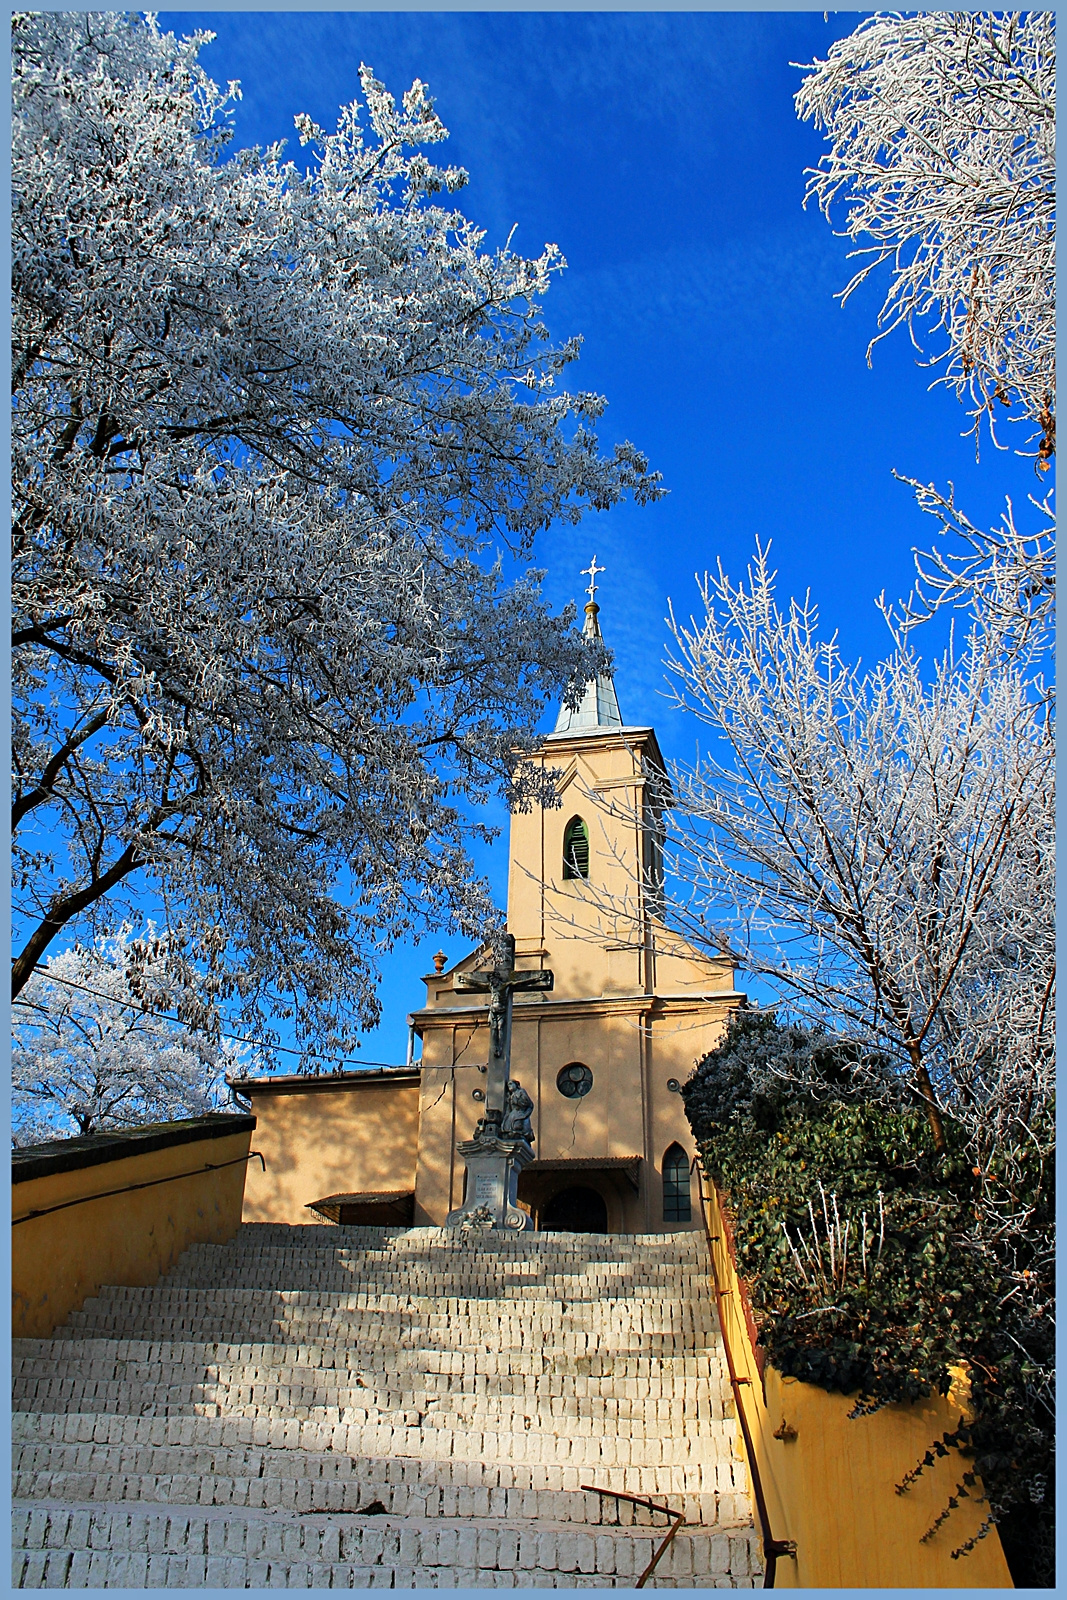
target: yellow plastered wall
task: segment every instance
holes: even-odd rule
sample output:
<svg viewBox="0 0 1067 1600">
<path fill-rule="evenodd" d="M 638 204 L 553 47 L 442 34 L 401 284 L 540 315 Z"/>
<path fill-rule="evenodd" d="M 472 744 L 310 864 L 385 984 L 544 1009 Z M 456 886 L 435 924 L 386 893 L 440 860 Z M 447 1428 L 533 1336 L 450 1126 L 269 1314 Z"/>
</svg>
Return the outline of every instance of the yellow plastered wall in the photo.
<svg viewBox="0 0 1067 1600">
<path fill-rule="evenodd" d="M 600 1189 L 608 1206 L 609 1231 L 652 1232 L 679 1226 L 663 1222 L 661 1164 L 666 1150 L 677 1142 L 690 1158 L 694 1147 L 681 1096 L 668 1090 L 670 1079 L 686 1080 L 696 1059 L 719 1041 L 733 997 L 664 1001 L 655 995 L 591 997 L 585 1000 L 517 1000 L 515 1007 L 510 1071 L 534 1100 L 535 1159 L 553 1161 L 637 1157 L 641 1163 L 638 1194 L 626 1181 L 590 1173 L 578 1176 L 557 1172 L 542 1187 L 561 1189 L 576 1181 Z M 426 979 L 434 1005 L 415 1015 L 424 1042 L 415 1221 L 439 1225 L 462 1198 L 463 1162 L 455 1153 L 456 1141 L 471 1138 L 481 1109 L 472 1093 L 484 1090 L 485 1078 L 477 1068 L 489 1060 L 485 1008 L 458 1008 L 449 976 Z M 593 1073 L 593 1090 L 582 1100 L 566 1099 L 556 1087 L 559 1071 L 574 1061 L 587 1065 Z M 693 1227 L 700 1225 L 694 1199 Z"/>
<path fill-rule="evenodd" d="M 234 1236 L 239 1226 L 252 1129 L 246 1118 L 242 1132 L 203 1138 L 16 1183 L 13 1188 L 12 1277 L 14 1337 L 47 1337 L 103 1285 L 147 1286 L 155 1283 L 193 1242 L 222 1242 Z M 129 1191 L 129 1184 L 151 1185 Z M 22 1222 L 32 1212 L 46 1212 Z"/>
<path fill-rule="evenodd" d="M 958 1387 L 947 1397 L 933 1396 L 910 1405 L 889 1405 L 867 1417 L 849 1419 L 854 1400 L 784 1376 L 768 1365 L 761 1381 L 750 1339 L 717 1192 L 706 1181 L 709 1228 L 722 1299 L 723 1332 L 732 1355 L 765 1496 L 771 1538 L 796 1542 L 796 1556 L 778 1558 L 775 1588 L 1013 1588 L 1012 1581 L 995 1528 L 968 1555 L 952 1560 L 952 1552 L 978 1531 L 988 1507 L 965 1498 L 928 1541 L 921 1541 L 969 1466 L 956 1450 L 935 1461 L 902 1496 L 894 1487 L 919 1462 L 933 1441 L 957 1425 L 965 1407 L 965 1391 Z M 796 1437 L 774 1438 L 776 1431 Z"/>
<path fill-rule="evenodd" d="M 645 806 L 642 760 L 660 758 L 652 729 L 629 729 L 550 737 L 532 761 L 559 774 L 560 809 L 534 808 L 511 817 L 508 904 L 508 928 L 516 937 L 518 958 L 550 966 L 556 975 L 554 993 L 557 999 L 631 993 L 652 988 L 652 962 L 643 879 L 647 846 L 642 829 L 651 822 Z M 572 818 L 581 816 L 589 835 L 589 881 L 563 878 L 563 839 Z"/>
<path fill-rule="evenodd" d="M 251 1171 L 245 1192 L 243 1221 L 311 1224 L 322 1220 L 306 1209 L 309 1204 L 333 1194 L 414 1190 L 419 1118 L 419 1078 L 417 1070 L 392 1081 L 354 1075 L 341 1080 L 310 1079 L 282 1084 L 250 1084 L 242 1090 L 250 1097 L 257 1122 L 257 1148 L 263 1151 L 267 1171 Z"/>
<path fill-rule="evenodd" d="M 575 1170 L 529 1175 L 519 1187 L 544 1196 L 578 1182 L 602 1192 L 611 1230 L 645 1232 L 690 1225 L 663 1221 L 662 1156 L 676 1142 L 690 1158 L 694 1148 L 681 1097 L 668 1084 L 687 1080 L 696 1062 L 719 1041 L 728 1015 L 744 998 L 735 991 L 732 958 L 699 951 L 657 922 L 646 889 L 651 815 L 642 764 L 663 765 L 652 728 L 628 728 L 551 736 L 532 760 L 559 773 L 560 809 L 534 807 L 511 817 L 508 916 L 519 970 L 550 969 L 555 977 L 552 992 L 515 998 L 510 1071 L 534 1100 L 535 1161 L 572 1162 Z M 455 1156 L 455 1140 L 472 1137 L 489 1051 L 484 1007 L 453 987 L 456 975 L 486 963 L 491 953 L 483 948 L 426 977 L 427 1005 L 412 1016 L 422 1042 L 423 1082 L 415 1221 L 441 1223 L 461 1198 L 463 1163 Z M 568 823 L 579 814 L 589 828 L 589 880 L 563 879 L 563 842 Z M 567 1099 L 556 1086 L 561 1069 L 578 1062 L 593 1072 L 592 1091 L 582 1100 Z M 639 1161 L 638 1193 L 625 1178 L 579 1164 L 603 1158 Z"/>
</svg>

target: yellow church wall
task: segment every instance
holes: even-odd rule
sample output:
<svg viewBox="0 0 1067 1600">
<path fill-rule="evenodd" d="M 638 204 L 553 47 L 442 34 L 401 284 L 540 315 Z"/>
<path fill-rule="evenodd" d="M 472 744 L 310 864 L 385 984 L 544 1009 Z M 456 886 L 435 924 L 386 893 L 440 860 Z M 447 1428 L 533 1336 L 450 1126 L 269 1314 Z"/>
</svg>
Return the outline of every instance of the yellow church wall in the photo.
<svg viewBox="0 0 1067 1600">
<path fill-rule="evenodd" d="M 707 956 L 696 950 L 684 940 L 659 924 L 654 924 L 652 942 L 654 954 L 654 986 L 658 993 L 681 993 L 713 996 L 717 991 L 732 990 L 734 977 L 733 963 L 729 958 Z"/>
<path fill-rule="evenodd" d="M 247 1080 L 240 1086 L 257 1118 L 257 1147 L 263 1152 L 267 1171 L 250 1173 L 245 1191 L 243 1218 L 244 1222 L 310 1223 L 318 1220 L 306 1206 L 332 1194 L 414 1190 L 419 1116 L 419 1074 L 417 1069 L 384 1078 L 375 1073 L 347 1074 L 339 1078 Z"/>
<path fill-rule="evenodd" d="M 640 1061 L 639 1010 L 620 1011 L 588 1005 L 574 1008 L 572 1016 L 556 1017 L 546 1006 L 538 1021 L 538 1110 L 536 1155 L 539 1160 L 593 1160 L 599 1158 L 645 1158 L 644 1118 L 645 1112 Z M 644 1223 L 639 1197 L 622 1176 L 591 1170 L 576 1173 L 558 1172 L 544 1178 L 541 1197 L 575 1183 L 598 1190 L 608 1206 L 608 1230 L 643 1231 Z M 585 1097 L 570 1099 L 559 1092 L 556 1079 L 563 1067 L 581 1062 L 593 1072 L 593 1087 Z"/>
<path fill-rule="evenodd" d="M 570 1155 L 632 1155 L 641 1153 L 640 1088 L 633 1040 L 626 1019 L 591 1006 L 560 1016 L 558 1007 L 546 1007 L 532 1024 L 522 1020 L 515 1030 L 512 1075 L 523 1080 L 521 1066 L 526 1066 L 538 1114 L 535 1123 L 538 1156 L 560 1158 Z M 575 1063 L 587 1065 L 593 1074 L 593 1087 L 587 1096 L 571 1100 L 560 1093 L 555 1082 L 562 1068 Z"/>
<path fill-rule="evenodd" d="M 485 1084 L 485 1077 L 472 1066 L 443 1065 L 437 1068 L 424 1066 L 419 1127 L 415 1215 L 415 1225 L 443 1225 L 449 1211 L 461 1202 L 464 1165 L 455 1148 L 456 1143 L 473 1137 L 480 1106 L 471 1097 L 472 1090 Z"/>
<path fill-rule="evenodd" d="M 534 1100 L 535 1160 L 593 1161 L 603 1158 L 639 1158 L 642 1163 L 639 1195 L 621 1177 L 592 1172 L 556 1174 L 545 1183 L 559 1189 L 574 1181 L 600 1189 L 609 1207 L 609 1227 L 621 1231 L 658 1231 L 662 1226 L 662 1157 L 677 1142 L 691 1159 L 694 1147 L 681 1096 L 666 1087 L 672 1078 L 684 1083 L 696 1061 L 719 1040 L 727 1014 L 741 999 L 730 987 L 710 1001 L 692 996 L 673 998 L 639 995 L 517 1001 L 514 1010 L 511 1070 Z M 414 1016 L 423 1040 L 423 1073 L 415 1220 L 439 1224 L 462 1197 L 463 1164 L 455 1154 L 455 1141 L 471 1137 L 481 1108 L 471 1091 L 484 1088 L 488 1046 L 484 1008 L 470 1007 L 468 996 L 454 996 L 449 973 L 449 1000 L 465 999 L 465 1006 L 430 1006 Z M 560 1070 L 578 1061 L 590 1067 L 594 1084 L 588 1096 L 569 1100 L 556 1087 Z M 436 975 L 426 980 L 431 993 L 444 985 Z"/>
<path fill-rule="evenodd" d="M 543 767 L 559 770 L 560 809 L 534 809 L 512 817 L 507 926 L 516 937 L 518 956 L 540 957 L 557 973 L 555 995 L 578 998 L 647 988 L 646 957 L 642 931 L 645 911 L 637 866 L 645 857 L 642 758 L 656 743 L 650 728 L 550 738 L 537 759 Z M 566 829 L 576 815 L 586 823 L 590 848 L 589 880 L 563 879 L 563 846 Z M 566 945 L 565 958 L 556 947 Z"/>
<path fill-rule="evenodd" d="M 653 1232 L 664 1226 L 662 1219 L 662 1169 L 664 1156 L 674 1143 L 681 1147 L 691 1162 L 696 1149 L 681 1095 L 667 1088 L 671 1080 L 684 1085 L 698 1060 L 719 1042 L 728 1016 L 740 999 L 731 991 L 709 1004 L 688 999 L 667 1001 L 661 999 L 651 1010 L 647 1027 L 646 1072 L 648 1085 L 649 1213 L 647 1228 Z M 692 1226 L 698 1226 L 699 1215 L 694 1184 Z"/>
<path fill-rule="evenodd" d="M 243 1191 L 254 1121 L 250 1116 L 212 1115 L 61 1141 L 15 1153 L 13 1164 L 12 1292 L 14 1336 L 47 1338 L 104 1285 L 148 1286 L 157 1282 L 193 1242 L 221 1243 L 233 1237 L 240 1225 Z"/>
<path fill-rule="evenodd" d="M 933 1395 L 913 1404 L 891 1404 L 869 1416 L 849 1419 L 855 1400 L 782 1375 L 768 1364 L 760 1376 L 742 1308 L 740 1287 L 729 1248 L 717 1191 L 708 1184 L 709 1229 L 720 1288 L 723 1331 L 742 1385 L 739 1398 L 751 1433 L 770 1525 L 764 1534 L 796 1543 L 796 1556 L 778 1559 L 775 1588 L 966 1588 L 974 1590 L 1013 1587 L 997 1532 L 993 1528 L 968 1555 L 952 1560 L 952 1552 L 978 1532 L 987 1507 L 965 1498 L 927 1542 L 921 1539 L 945 1505 L 968 1465 L 956 1450 L 935 1461 L 902 1496 L 895 1487 L 942 1434 L 955 1428 L 967 1406 L 965 1383 L 958 1382 L 948 1397 Z"/>
</svg>

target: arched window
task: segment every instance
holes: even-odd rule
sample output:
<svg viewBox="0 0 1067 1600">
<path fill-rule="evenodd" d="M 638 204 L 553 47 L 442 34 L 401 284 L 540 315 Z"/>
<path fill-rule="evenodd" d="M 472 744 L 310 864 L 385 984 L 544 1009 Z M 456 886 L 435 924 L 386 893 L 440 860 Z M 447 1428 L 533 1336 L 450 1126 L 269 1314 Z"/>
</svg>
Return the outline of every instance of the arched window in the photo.
<svg viewBox="0 0 1067 1600">
<path fill-rule="evenodd" d="M 664 1155 L 662 1167 L 663 1187 L 663 1218 L 665 1222 L 689 1222 L 692 1217 L 689 1160 L 683 1149 L 677 1144 L 673 1144 Z"/>
<path fill-rule="evenodd" d="M 564 836 L 563 859 L 563 880 L 587 879 L 589 875 L 589 839 L 587 826 L 580 817 L 574 817 L 567 826 Z"/>
</svg>

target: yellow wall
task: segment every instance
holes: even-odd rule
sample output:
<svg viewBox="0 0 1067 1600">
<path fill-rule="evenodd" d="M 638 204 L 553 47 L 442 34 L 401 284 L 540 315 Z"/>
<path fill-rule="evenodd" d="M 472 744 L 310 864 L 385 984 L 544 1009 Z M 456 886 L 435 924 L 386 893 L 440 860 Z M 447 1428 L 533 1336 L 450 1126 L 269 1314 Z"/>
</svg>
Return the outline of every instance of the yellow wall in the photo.
<svg viewBox="0 0 1067 1600">
<path fill-rule="evenodd" d="M 266 1160 L 266 1172 L 251 1171 L 244 1194 L 245 1222 L 312 1223 L 321 1220 L 306 1209 L 309 1204 L 333 1194 L 414 1190 L 419 1108 L 419 1079 L 416 1071 L 392 1081 L 352 1074 L 342 1079 L 309 1079 L 283 1084 L 245 1082 L 241 1091 L 250 1097 L 257 1120 L 257 1145 Z"/>
<path fill-rule="evenodd" d="M 639 1194 L 621 1177 L 589 1169 L 536 1177 L 538 1200 L 575 1183 L 598 1189 L 606 1200 L 610 1231 L 644 1232 L 679 1226 L 662 1220 L 662 1159 L 674 1142 L 691 1157 L 694 1148 L 681 1097 L 667 1088 L 672 1078 L 684 1083 L 697 1061 L 720 1040 L 727 1016 L 740 1002 L 730 957 L 704 955 L 656 921 L 645 889 L 652 815 L 642 763 L 662 764 L 653 730 L 634 728 L 551 736 L 533 760 L 559 771 L 560 809 L 535 808 L 511 817 L 508 927 L 516 939 L 516 965 L 521 969 L 549 968 L 555 976 L 551 993 L 515 999 L 510 1071 L 534 1100 L 535 1160 L 639 1157 Z M 464 1166 L 454 1153 L 455 1140 L 470 1138 L 480 1109 L 471 1092 L 484 1088 L 488 1048 L 485 1005 L 454 989 L 455 973 L 472 971 L 489 953 L 478 949 L 443 971 L 426 975 L 427 1001 L 413 1017 L 422 1042 L 423 1075 L 415 1220 L 439 1224 L 460 1201 Z M 572 816 L 582 815 L 590 833 L 590 879 L 565 882 L 562 876 L 563 838 Z M 560 1069 L 578 1061 L 593 1071 L 592 1092 L 576 1102 L 560 1094 L 556 1082 Z M 533 1197 L 534 1169 L 521 1187 Z"/>
<path fill-rule="evenodd" d="M 515 1001 L 511 1072 L 533 1098 L 534 1158 L 544 1160 L 637 1156 L 642 1162 L 639 1195 L 627 1183 L 593 1173 L 553 1175 L 555 1190 L 577 1182 L 600 1190 L 608 1206 L 610 1231 L 643 1232 L 662 1230 L 662 1157 L 675 1142 L 691 1157 L 695 1148 L 681 1096 L 667 1089 L 670 1079 L 686 1080 L 696 1059 L 717 1043 L 734 998 L 732 991 L 720 997 L 671 999 L 642 995 Z M 442 1004 L 416 1014 L 423 1039 L 423 1068 L 415 1222 L 440 1224 L 462 1197 L 463 1161 L 455 1155 L 455 1141 L 471 1138 L 481 1108 L 472 1091 L 484 1090 L 488 1045 L 485 1008 L 454 1006 L 450 976 L 426 980 L 432 991 L 442 989 Z M 566 1099 L 555 1086 L 560 1069 L 577 1060 L 593 1070 L 593 1089 L 581 1100 Z M 566 946 L 557 948 L 562 962 Z"/>
<path fill-rule="evenodd" d="M 643 883 L 649 847 L 644 831 L 652 825 L 642 767 L 644 758 L 663 764 L 652 729 L 629 729 L 551 735 L 533 762 L 562 774 L 556 783 L 562 807 L 512 813 L 511 824 L 507 927 L 516 936 L 517 956 L 554 969 L 556 998 L 578 998 L 651 990 L 655 983 L 649 908 Z M 565 830 L 574 816 L 581 816 L 589 832 L 589 880 L 565 880 L 562 859 Z"/>
<path fill-rule="evenodd" d="M 848 1419 L 854 1400 L 784 1376 L 768 1365 L 761 1383 L 741 1305 L 739 1285 L 727 1245 L 717 1196 L 712 1186 L 708 1212 L 719 1283 L 724 1292 L 723 1328 L 742 1387 L 741 1400 L 753 1439 L 773 1539 L 796 1541 L 796 1557 L 778 1559 L 775 1588 L 1013 1588 L 995 1528 L 966 1556 L 953 1560 L 950 1553 L 978 1531 L 987 1507 L 965 1498 L 927 1543 L 920 1542 L 969 1466 L 956 1450 L 936 1460 L 902 1496 L 894 1488 L 940 1436 L 958 1425 L 966 1397 L 957 1389 L 947 1397 L 933 1396 L 911 1405 L 890 1405 L 867 1417 Z M 795 1430 L 796 1438 L 775 1439 L 775 1431 Z"/>
<path fill-rule="evenodd" d="M 104 1284 L 146 1286 L 155 1283 L 193 1242 L 221 1242 L 232 1237 L 239 1228 L 246 1169 L 252 1129 L 246 1125 L 244 1131 L 170 1146 L 16 1183 L 13 1192 L 12 1268 L 13 1334 L 17 1337 L 47 1337 Z M 174 1180 L 103 1198 L 104 1192 L 161 1178 Z M 81 1202 L 20 1223 L 17 1219 L 73 1199 Z M 209 1164 L 222 1170 L 204 1171 Z"/>
</svg>

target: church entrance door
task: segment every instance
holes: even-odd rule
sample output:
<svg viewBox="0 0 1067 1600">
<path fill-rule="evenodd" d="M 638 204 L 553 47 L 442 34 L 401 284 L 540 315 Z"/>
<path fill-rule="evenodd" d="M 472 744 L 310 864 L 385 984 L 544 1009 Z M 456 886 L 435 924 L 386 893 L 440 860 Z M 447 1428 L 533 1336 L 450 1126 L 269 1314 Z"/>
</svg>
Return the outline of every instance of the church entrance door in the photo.
<svg viewBox="0 0 1067 1600">
<path fill-rule="evenodd" d="M 607 1208 L 604 1200 L 598 1192 L 586 1186 L 572 1186 L 559 1191 L 545 1205 L 541 1212 L 540 1227 L 542 1231 L 558 1231 L 600 1233 L 607 1233 Z"/>
</svg>

